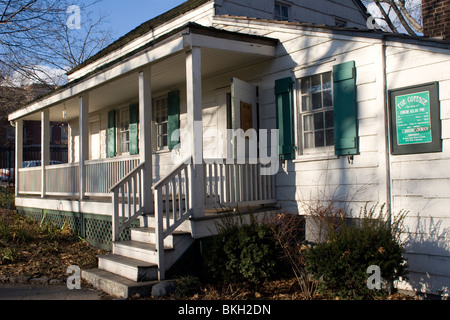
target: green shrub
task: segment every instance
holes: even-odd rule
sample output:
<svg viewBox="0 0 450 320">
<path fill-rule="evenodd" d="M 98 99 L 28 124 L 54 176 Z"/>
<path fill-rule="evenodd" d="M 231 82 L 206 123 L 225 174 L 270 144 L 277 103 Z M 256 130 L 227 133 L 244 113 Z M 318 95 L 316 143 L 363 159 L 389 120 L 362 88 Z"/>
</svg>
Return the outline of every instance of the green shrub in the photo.
<svg viewBox="0 0 450 320">
<path fill-rule="evenodd" d="M 243 216 L 239 214 L 232 216 L 227 216 L 222 219 L 222 223 L 217 226 L 219 231 L 218 235 L 214 237 L 208 261 L 208 267 L 214 279 L 228 283 L 247 282 L 256 285 L 274 276 L 278 268 L 281 251 L 278 243 L 274 238 L 271 226 L 257 221 L 253 214 L 250 214 L 250 222 L 245 222 Z"/>
<path fill-rule="evenodd" d="M 200 289 L 201 283 L 199 278 L 191 275 L 185 275 L 187 276 L 183 276 L 176 280 L 176 284 L 175 297 L 178 299 L 185 299 L 192 295 L 192 294 Z"/>
<path fill-rule="evenodd" d="M 391 225 L 383 214 L 383 206 L 377 216 L 375 212 L 375 207 L 369 208 L 365 207 L 359 217 L 352 225 L 343 224 L 339 230 L 331 230 L 327 241 L 319 244 L 306 251 L 306 269 L 313 274 L 316 279 L 320 280 L 320 289 L 329 291 L 331 295 L 346 299 L 371 299 L 378 295 L 385 295 L 387 290 L 372 290 L 368 288 L 367 283 L 370 274 L 367 273 L 367 268 L 372 265 L 379 266 L 382 279 L 389 284 L 406 275 L 406 265 L 402 255 L 403 249 L 399 239 L 399 226 L 404 217 L 402 213 Z"/>
</svg>

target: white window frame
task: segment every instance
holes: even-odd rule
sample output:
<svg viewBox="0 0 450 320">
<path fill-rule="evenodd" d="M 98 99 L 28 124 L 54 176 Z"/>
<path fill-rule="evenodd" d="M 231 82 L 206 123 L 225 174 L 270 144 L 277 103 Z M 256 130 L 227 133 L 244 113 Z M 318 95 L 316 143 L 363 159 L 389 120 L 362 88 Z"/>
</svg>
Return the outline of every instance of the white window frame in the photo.
<svg viewBox="0 0 450 320">
<path fill-rule="evenodd" d="M 118 151 L 117 153 L 121 155 L 128 155 L 130 154 L 129 150 L 130 138 L 129 126 L 130 124 L 129 107 L 125 107 L 118 110 L 117 115 L 117 137 L 116 142 L 117 140 L 117 146 L 116 150 Z M 124 134 L 128 134 L 128 140 L 123 141 L 125 140 L 122 139 Z M 124 126 L 124 121 L 127 121 L 128 126 Z M 127 145 L 126 149 L 123 145 Z"/>
<path fill-rule="evenodd" d="M 283 3 L 278 1 L 275 1 L 274 4 L 274 18 L 275 20 L 286 21 L 290 21 L 291 14 L 290 9 L 291 9 L 289 5 Z M 280 14 L 278 16 L 276 13 L 276 7 L 278 6 L 280 10 Z M 282 10 L 284 7 L 287 11 L 287 16 L 284 16 Z"/>
<path fill-rule="evenodd" d="M 296 138 L 297 151 L 297 159 L 309 160 L 310 156 L 313 158 L 321 157 L 329 158 L 330 156 L 334 156 L 334 143 L 327 146 L 307 148 L 305 147 L 304 130 L 304 117 L 310 115 L 321 113 L 325 114 L 327 112 L 334 112 L 334 101 L 332 101 L 332 106 L 322 108 L 314 110 L 303 111 L 302 98 L 306 94 L 302 94 L 302 90 L 301 83 L 307 78 L 312 78 L 314 76 L 321 75 L 321 89 L 320 89 L 322 104 L 323 102 L 323 91 L 329 91 L 327 90 L 323 90 L 323 74 L 330 73 L 331 83 L 331 97 L 333 100 L 333 94 L 332 75 L 331 70 L 327 69 L 320 72 L 311 73 L 307 73 L 300 75 L 296 74 L 295 91 L 296 95 L 295 99 L 296 103 L 295 113 L 296 111 L 295 122 L 295 126 L 297 130 Z M 325 133 L 326 129 L 331 130 L 335 126 L 327 128 L 314 130 L 311 130 L 313 133 L 317 131 L 322 131 Z M 326 139 L 326 134 L 323 138 Z M 332 115 L 334 119 L 334 114 L 332 114 Z"/>
<path fill-rule="evenodd" d="M 162 151 L 168 151 L 168 95 L 166 94 L 161 96 L 160 96 L 153 99 L 153 127 L 154 137 L 153 141 L 154 145 L 153 146 L 153 150 L 157 152 Z M 162 121 L 158 122 L 158 114 L 166 118 Z M 165 125 L 166 127 L 166 134 L 162 131 Z M 166 136 L 166 142 L 164 145 L 164 136 Z M 160 103 L 164 100 L 164 106 Z"/>
</svg>

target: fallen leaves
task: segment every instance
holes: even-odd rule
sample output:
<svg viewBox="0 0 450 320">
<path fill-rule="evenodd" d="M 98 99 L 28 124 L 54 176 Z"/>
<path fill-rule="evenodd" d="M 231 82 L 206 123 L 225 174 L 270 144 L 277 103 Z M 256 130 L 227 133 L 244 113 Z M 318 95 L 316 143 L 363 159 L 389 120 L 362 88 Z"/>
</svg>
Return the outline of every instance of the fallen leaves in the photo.
<svg viewBox="0 0 450 320">
<path fill-rule="evenodd" d="M 5 277 L 19 276 L 46 277 L 63 280 L 67 278 L 66 270 L 71 265 L 76 265 L 83 269 L 94 268 L 98 265 L 96 256 L 104 252 L 90 246 L 87 242 L 81 241 L 66 228 L 61 229 L 54 227 L 42 227 L 33 220 L 24 218 L 14 213 L 8 215 L 8 225 L 1 225 L 2 231 L 0 235 L 0 248 L 7 248 L 14 253 L 14 261 L 6 261 L 7 263 L 0 264 L 0 276 Z M 4 218 L 0 212 L 0 218 L 3 223 Z"/>
</svg>

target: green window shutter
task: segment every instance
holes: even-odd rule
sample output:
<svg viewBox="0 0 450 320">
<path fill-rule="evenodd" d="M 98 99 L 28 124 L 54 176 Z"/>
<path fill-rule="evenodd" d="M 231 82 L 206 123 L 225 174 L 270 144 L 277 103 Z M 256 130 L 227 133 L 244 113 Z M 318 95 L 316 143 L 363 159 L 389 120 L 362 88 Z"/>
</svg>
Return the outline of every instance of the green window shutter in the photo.
<svg viewBox="0 0 450 320">
<path fill-rule="evenodd" d="M 116 154 L 116 110 L 112 110 L 108 112 L 108 133 L 107 131 L 108 137 L 108 145 L 107 143 L 108 151 L 108 157 L 114 157 Z"/>
<path fill-rule="evenodd" d="M 180 129 L 180 110 L 179 95 L 179 91 L 173 91 L 168 94 L 168 144 L 169 150 L 174 149 L 179 143 L 179 137 L 172 142 L 172 135 L 174 131 Z"/>
<path fill-rule="evenodd" d="M 291 77 L 287 78 L 276 80 L 275 85 L 276 106 L 277 118 L 277 128 L 279 131 L 279 155 L 281 160 L 290 160 L 294 159 L 294 154 L 295 146 L 293 124 L 293 85 Z"/>
<path fill-rule="evenodd" d="M 357 119 L 356 110 L 356 70 L 354 61 L 352 61 L 333 66 L 333 81 L 334 103 L 334 126 L 335 154 L 339 156 L 354 155 L 358 153 Z"/>
<path fill-rule="evenodd" d="M 130 154 L 133 155 L 139 154 L 139 138 L 138 134 L 139 130 L 139 106 L 138 104 L 134 104 L 129 106 L 129 135 L 130 133 L 129 142 Z"/>
</svg>

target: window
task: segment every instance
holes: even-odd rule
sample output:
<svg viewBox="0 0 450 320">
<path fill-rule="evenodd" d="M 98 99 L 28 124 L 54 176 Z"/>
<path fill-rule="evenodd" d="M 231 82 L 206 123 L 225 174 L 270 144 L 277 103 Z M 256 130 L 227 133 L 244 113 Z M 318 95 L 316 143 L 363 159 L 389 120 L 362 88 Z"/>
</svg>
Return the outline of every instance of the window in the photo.
<svg viewBox="0 0 450 320">
<path fill-rule="evenodd" d="M 168 109 L 167 96 L 163 96 L 154 100 L 154 122 L 156 137 L 156 150 L 162 150 L 168 147 Z"/>
<path fill-rule="evenodd" d="M 119 141 L 120 153 L 123 154 L 129 153 L 130 149 L 130 132 L 129 127 L 130 123 L 129 112 L 129 108 L 124 108 L 119 111 Z"/>
<path fill-rule="evenodd" d="M 302 147 L 302 151 L 309 149 L 326 147 L 334 145 L 334 115 L 333 104 L 332 81 L 332 73 L 329 72 L 302 78 L 298 80 L 299 96 L 299 116 L 298 120 L 299 130 L 299 141 Z"/>
<path fill-rule="evenodd" d="M 284 5 L 279 3 L 275 3 L 274 12 L 274 19 L 277 20 L 285 21 L 289 21 L 289 6 Z"/>
<path fill-rule="evenodd" d="M 335 27 L 338 27 L 343 28 L 347 27 L 347 21 L 342 19 L 336 18 L 335 19 Z"/>
</svg>

